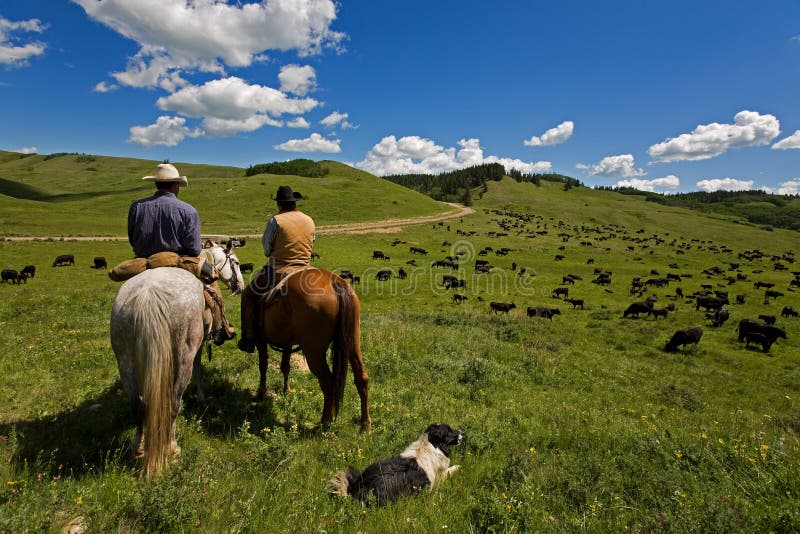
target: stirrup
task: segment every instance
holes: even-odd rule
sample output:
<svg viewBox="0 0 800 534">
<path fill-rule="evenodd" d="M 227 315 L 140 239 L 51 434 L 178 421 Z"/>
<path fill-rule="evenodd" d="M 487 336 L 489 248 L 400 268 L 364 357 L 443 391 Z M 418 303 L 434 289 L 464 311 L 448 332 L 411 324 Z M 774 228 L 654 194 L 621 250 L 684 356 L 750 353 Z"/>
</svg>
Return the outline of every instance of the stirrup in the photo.
<svg viewBox="0 0 800 534">
<path fill-rule="evenodd" d="M 236 333 L 228 334 L 225 327 L 221 327 L 214 335 L 213 339 L 213 343 L 217 346 L 221 346 L 226 341 L 234 339 L 236 337 Z"/>
</svg>

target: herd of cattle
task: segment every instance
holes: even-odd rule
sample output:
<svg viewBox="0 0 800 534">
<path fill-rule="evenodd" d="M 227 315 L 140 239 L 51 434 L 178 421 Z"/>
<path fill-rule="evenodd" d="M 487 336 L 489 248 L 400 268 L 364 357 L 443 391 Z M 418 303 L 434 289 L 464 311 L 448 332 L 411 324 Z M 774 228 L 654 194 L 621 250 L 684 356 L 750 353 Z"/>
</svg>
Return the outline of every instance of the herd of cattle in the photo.
<svg viewBox="0 0 800 534">
<path fill-rule="evenodd" d="M 3 269 L 0 275 L 2 282 L 10 282 L 13 284 L 27 283 L 27 280 L 35 277 L 36 269 L 36 265 L 25 265 L 21 270 L 11 269 Z M 58 255 L 52 263 L 52 267 L 75 266 L 75 258 L 73 254 L 65 254 L 63 255 Z M 106 269 L 108 265 L 105 257 L 94 257 L 93 262 L 90 268 L 97 269 Z"/>
<path fill-rule="evenodd" d="M 794 252 L 788 251 L 779 255 L 765 253 L 758 250 L 745 250 L 725 266 L 712 266 L 697 273 L 679 272 L 680 266 L 675 262 L 669 264 L 670 271 L 662 276 L 657 268 L 649 269 L 649 276 L 633 276 L 628 289 L 628 296 L 642 298 L 626 304 L 622 312 L 622 319 L 636 319 L 642 317 L 667 319 L 676 309 L 676 303 L 683 303 L 700 312 L 711 328 L 719 328 L 729 320 L 734 306 L 743 305 L 750 295 L 744 291 L 731 295 L 726 287 L 749 282 L 755 290 L 763 290 L 764 306 L 787 295 L 784 291 L 773 289 L 776 283 L 759 280 L 750 281 L 748 277 L 765 271 L 750 264 L 751 273 L 743 273 L 743 263 L 771 262 L 773 271 L 790 271 L 786 265 L 795 263 Z M 503 231 L 486 231 L 486 237 L 495 238 L 513 235 L 534 239 L 551 234 L 555 230 L 563 243 L 551 261 L 563 262 L 568 255 L 566 244 L 578 238 L 581 246 L 590 247 L 600 253 L 612 251 L 603 241 L 617 239 L 632 242 L 624 248 L 627 253 L 653 253 L 661 247 L 671 247 L 673 257 L 682 256 L 691 250 L 704 251 L 722 255 L 732 255 L 736 252 L 729 247 L 698 239 L 674 238 L 670 240 L 656 235 L 644 235 L 644 229 L 634 232 L 617 225 L 581 226 L 568 225 L 561 221 L 548 223 L 543 217 L 502 210 L 486 210 L 494 216 L 488 224 L 497 223 Z M 487 274 L 497 269 L 486 257 L 490 254 L 505 257 L 514 252 L 513 248 L 484 246 L 473 259 L 460 252 L 430 261 L 428 265 L 433 272 L 439 269 L 456 271 L 452 274 L 436 275 L 445 290 L 465 290 L 452 295 L 452 302 L 458 305 L 468 301 L 466 273 Z M 738 342 L 757 346 L 767 353 L 777 340 L 787 338 L 785 327 L 776 324 L 777 318 L 774 314 L 759 314 L 757 318 L 741 318 L 736 329 Z M 580 288 L 583 276 L 571 272 L 561 276 L 561 286 L 552 289 L 551 297 L 572 305 L 572 310 L 585 309 L 585 298 L 570 298 L 570 289 Z M 703 332 L 702 326 L 691 326 L 674 331 L 664 347 L 667 352 L 700 342 Z M 594 268 L 591 282 L 610 294 L 619 294 L 619 290 L 612 290 L 612 273 L 601 268 Z M 558 307 L 536 305 L 525 307 L 527 317 L 551 319 L 562 312 Z M 495 314 L 507 314 L 518 308 L 515 302 L 490 301 L 487 312 Z M 407 277 L 404 269 L 380 269 L 374 277 L 378 281 Z M 405 264 L 419 268 L 417 256 L 428 256 L 429 251 L 418 245 L 408 247 L 411 257 Z M 787 291 L 800 290 L 800 271 L 791 271 L 791 276 L 786 279 Z M 711 283 L 698 283 L 699 289 L 690 292 L 674 285 L 691 283 L 694 276 L 702 276 Z M 509 269 L 519 276 L 536 276 L 533 269 L 518 265 L 514 260 Z M 784 305 L 780 314 L 780 318 L 798 318 L 798 312 L 792 305 Z M 361 279 L 350 270 L 343 270 L 340 275 L 356 285 Z M 670 303 L 658 306 L 659 298 L 654 291 L 666 289 Z M 373 250 L 373 260 L 391 261 L 391 256 L 381 250 Z M 457 236 L 476 236 L 479 232 L 456 229 Z M 441 245 L 444 252 L 452 244 L 445 240 Z M 407 242 L 396 239 L 390 245 L 394 247 Z M 586 265 L 595 264 L 595 258 L 587 258 Z M 445 229 L 443 223 L 437 223 L 433 229 Z M 643 263 L 642 256 L 630 259 Z M 484 302 L 484 297 L 477 296 L 477 301 Z M 402 251 L 392 255 L 401 256 Z"/>
</svg>

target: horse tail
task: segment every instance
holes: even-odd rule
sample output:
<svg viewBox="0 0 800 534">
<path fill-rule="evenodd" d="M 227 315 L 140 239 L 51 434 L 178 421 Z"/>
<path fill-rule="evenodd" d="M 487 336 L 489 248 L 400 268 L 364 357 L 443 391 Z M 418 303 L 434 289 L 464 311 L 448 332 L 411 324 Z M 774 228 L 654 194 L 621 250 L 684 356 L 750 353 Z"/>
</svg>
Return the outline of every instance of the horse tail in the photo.
<svg viewBox="0 0 800 534">
<path fill-rule="evenodd" d="M 343 399 L 346 380 L 348 363 L 356 354 L 360 336 L 359 327 L 359 309 L 353 289 L 344 281 L 334 279 L 333 288 L 337 296 L 338 304 L 337 324 L 336 324 L 333 342 L 333 359 L 334 393 L 333 408 L 334 416 L 338 415 L 339 408 Z"/>
<path fill-rule="evenodd" d="M 132 303 L 134 311 L 134 330 L 136 338 L 135 349 L 136 374 L 140 384 L 143 409 L 143 425 L 144 453 L 143 474 L 145 478 L 160 474 L 167 462 L 171 444 L 171 433 L 174 390 L 174 363 L 168 313 L 169 303 L 160 292 L 150 287 L 144 287 Z"/>
</svg>

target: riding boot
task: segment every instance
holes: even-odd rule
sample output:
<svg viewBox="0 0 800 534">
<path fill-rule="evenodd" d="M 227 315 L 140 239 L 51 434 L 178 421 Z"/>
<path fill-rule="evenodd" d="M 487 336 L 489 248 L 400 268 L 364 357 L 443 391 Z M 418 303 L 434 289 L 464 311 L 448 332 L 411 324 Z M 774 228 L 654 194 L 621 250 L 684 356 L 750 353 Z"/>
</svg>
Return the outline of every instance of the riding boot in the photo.
<svg viewBox="0 0 800 534">
<path fill-rule="evenodd" d="M 216 345 L 221 345 L 226 341 L 234 338 L 236 333 L 227 320 L 224 308 L 224 303 L 219 292 L 219 288 L 216 282 L 212 284 L 205 286 L 204 297 L 211 310 L 213 319 L 212 324 L 213 340 Z"/>
</svg>

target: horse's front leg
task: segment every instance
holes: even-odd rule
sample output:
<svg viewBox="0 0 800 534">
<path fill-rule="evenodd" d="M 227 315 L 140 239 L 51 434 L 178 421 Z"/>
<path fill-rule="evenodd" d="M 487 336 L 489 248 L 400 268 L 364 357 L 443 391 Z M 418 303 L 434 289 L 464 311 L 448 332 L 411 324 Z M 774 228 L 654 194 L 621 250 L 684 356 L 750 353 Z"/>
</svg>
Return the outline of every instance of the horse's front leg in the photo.
<svg viewBox="0 0 800 534">
<path fill-rule="evenodd" d="M 289 390 L 289 379 L 291 355 L 291 349 L 284 348 L 282 354 L 282 358 L 280 367 L 284 378 L 283 391 L 284 395 L 288 394 Z"/>
<path fill-rule="evenodd" d="M 257 346 L 259 361 L 259 370 L 260 374 L 259 387 L 256 396 L 257 400 L 262 400 L 265 398 L 267 391 L 266 383 L 268 364 L 268 350 L 266 344 L 260 341 L 256 346 Z"/>
</svg>

